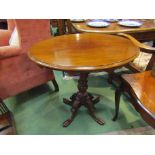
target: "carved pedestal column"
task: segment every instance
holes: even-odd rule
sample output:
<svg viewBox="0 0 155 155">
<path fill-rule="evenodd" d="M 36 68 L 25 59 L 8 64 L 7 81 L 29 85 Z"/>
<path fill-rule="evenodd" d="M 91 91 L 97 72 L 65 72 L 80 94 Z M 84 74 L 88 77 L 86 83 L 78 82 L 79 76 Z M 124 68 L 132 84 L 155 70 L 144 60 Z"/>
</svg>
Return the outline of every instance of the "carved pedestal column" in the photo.
<svg viewBox="0 0 155 155">
<path fill-rule="evenodd" d="M 70 100 L 64 98 L 63 100 L 65 104 L 70 105 L 72 107 L 71 110 L 71 117 L 64 122 L 63 126 L 66 127 L 71 124 L 71 123 L 75 117 L 79 108 L 83 105 L 84 106 L 88 109 L 88 111 L 92 117 L 98 124 L 103 125 L 104 123 L 100 118 L 96 117 L 95 113 L 95 109 L 94 105 L 99 102 L 99 97 L 98 97 L 94 99 L 94 98 L 91 94 L 87 92 L 88 87 L 87 82 L 88 74 L 90 73 L 81 73 L 80 75 L 80 79 L 78 81 L 78 89 L 79 91 L 71 96 L 70 99 Z"/>
</svg>

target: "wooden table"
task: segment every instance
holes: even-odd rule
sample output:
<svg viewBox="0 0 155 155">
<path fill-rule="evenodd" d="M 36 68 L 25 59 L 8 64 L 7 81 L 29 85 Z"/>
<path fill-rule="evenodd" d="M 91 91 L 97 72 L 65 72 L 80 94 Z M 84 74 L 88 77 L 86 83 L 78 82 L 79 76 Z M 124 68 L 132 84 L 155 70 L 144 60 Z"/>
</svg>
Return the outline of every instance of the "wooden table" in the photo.
<svg viewBox="0 0 155 155">
<path fill-rule="evenodd" d="M 110 26 L 103 28 L 95 28 L 87 26 L 86 23 L 89 20 L 84 21 L 86 22 L 79 22 L 81 23 L 76 22 L 72 22 L 72 26 L 78 31 L 76 32 L 89 32 L 109 34 L 126 33 L 131 35 L 137 39 L 137 40 L 142 41 L 146 41 L 155 40 L 155 20 L 139 20 L 144 24 L 141 27 L 137 28 L 133 28 L 121 26 L 116 22 L 110 23 Z"/>
<path fill-rule="evenodd" d="M 79 72 L 80 76 L 78 83 L 78 92 L 73 94 L 70 99 L 71 100 L 65 99 L 63 100 L 65 104 L 70 105 L 72 114 L 70 118 L 65 121 L 63 125 L 66 127 L 71 123 L 76 115 L 79 108 L 83 105 L 88 108 L 89 113 L 94 119 L 98 123 L 102 125 L 105 123 L 95 115 L 94 105 L 99 102 L 99 98 L 94 98 L 93 95 L 87 92 L 88 87 L 87 83 L 87 79 L 90 72 L 98 71 L 102 71 L 110 68 L 114 68 L 128 63 L 137 57 L 140 51 L 138 47 L 134 45 L 131 41 L 125 38 L 117 36 L 92 33 L 84 33 L 82 34 L 76 34 L 60 36 L 43 41 L 36 44 L 29 50 L 29 55 L 30 59 L 40 65 L 53 69 L 63 71 L 72 71 Z"/>
</svg>

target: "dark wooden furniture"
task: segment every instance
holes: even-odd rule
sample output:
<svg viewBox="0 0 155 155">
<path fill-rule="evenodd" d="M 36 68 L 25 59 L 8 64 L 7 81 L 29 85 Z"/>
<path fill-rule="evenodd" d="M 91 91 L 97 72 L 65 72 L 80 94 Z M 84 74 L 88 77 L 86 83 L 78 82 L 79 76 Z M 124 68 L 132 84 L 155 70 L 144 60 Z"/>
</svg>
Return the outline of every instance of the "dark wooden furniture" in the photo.
<svg viewBox="0 0 155 155">
<path fill-rule="evenodd" d="M 63 71 L 68 71 L 77 72 L 81 75 L 78 81 L 78 92 L 73 94 L 70 99 L 64 99 L 64 103 L 70 105 L 72 114 L 71 117 L 64 122 L 64 127 L 67 127 L 73 120 L 76 115 L 79 108 L 83 105 L 88 108 L 89 113 L 93 117 L 96 122 L 100 124 L 104 124 L 105 123 L 95 115 L 95 111 L 94 106 L 99 100 L 99 98 L 94 98 L 93 95 L 87 92 L 88 87 L 87 82 L 87 78 L 90 72 L 100 71 L 107 70 L 111 68 L 115 68 L 122 65 L 126 64 L 133 60 L 140 52 L 139 47 L 135 46 L 130 40 L 122 37 L 112 35 L 108 35 L 88 33 L 81 34 L 76 34 L 59 36 L 48 40 L 42 41 L 34 45 L 29 51 L 29 55 L 30 59 L 40 65 L 53 69 Z"/>
<path fill-rule="evenodd" d="M 122 83 L 120 87 L 116 90 L 115 97 L 115 115 L 113 119 L 114 121 L 117 119 L 119 110 L 120 98 L 122 92 L 126 92 L 129 94 L 130 98 L 132 104 L 135 108 L 140 114 L 144 120 L 154 128 L 155 128 L 155 77 L 152 76 L 151 71 L 145 71 L 147 72 L 132 74 L 126 74 L 122 76 Z"/>
<path fill-rule="evenodd" d="M 73 27 L 69 19 L 51 19 L 51 23 L 53 27 L 57 27 L 58 29 L 58 34 L 57 35 L 71 34 L 76 33 L 76 31 Z"/>
<path fill-rule="evenodd" d="M 116 22 L 111 23 L 110 26 L 103 28 L 95 28 L 87 26 L 85 22 L 75 23 L 77 22 L 72 22 L 72 26 L 77 30 L 77 32 L 88 32 L 92 33 L 93 32 L 98 33 L 109 34 L 126 33 L 131 35 L 137 39 L 137 40 L 142 41 L 154 40 L 155 38 L 155 21 L 153 20 L 139 20 L 143 22 L 143 25 L 141 27 L 137 28 L 138 27 L 134 28 L 121 26 Z"/>
<path fill-rule="evenodd" d="M 0 29 L 7 29 L 8 28 L 7 24 L 7 20 L 5 19 L 0 19 Z"/>
<path fill-rule="evenodd" d="M 150 41 L 154 41 L 155 39 L 155 20 L 151 19 L 147 20 L 140 20 L 139 18 L 139 21 L 143 22 L 143 25 L 141 27 L 137 28 L 133 28 L 121 26 L 115 22 L 111 23 L 110 26 L 109 26 L 105 28 L 95 28 L 87 26 L 85 22 L 86 22 L 89 20 L 87 20 L 84 22 L 76 23 L 77 22 L 72 22 L 72 28 L 73 26 L 75 30 L 80 33 L 81 32 L 101 33 L 104 34 L 113 34 L 124 33 L 129 34 L 141 42 Z M 126 67 L 133 71 L 133 72 L 138 73 L 136 72 L 141 72 L 138 67 L 134 66 L 132 62 L 130 62 Z M 152 66 L 154 61 L 155 61 L 155 55 L 153 54 L 147 66 L 146 70 L 150 70 Z M 155 46 L 155 43 L 152 45 Z M 145 52 L 144 50 L 143 52 Z"/>
<path fill-rule="evenodd" d="M 12 114 L 0 98 L 0 135 L 12 134 L 16 134 L 15 125 L 14 121 L 13 116 Z"/>
</svg>

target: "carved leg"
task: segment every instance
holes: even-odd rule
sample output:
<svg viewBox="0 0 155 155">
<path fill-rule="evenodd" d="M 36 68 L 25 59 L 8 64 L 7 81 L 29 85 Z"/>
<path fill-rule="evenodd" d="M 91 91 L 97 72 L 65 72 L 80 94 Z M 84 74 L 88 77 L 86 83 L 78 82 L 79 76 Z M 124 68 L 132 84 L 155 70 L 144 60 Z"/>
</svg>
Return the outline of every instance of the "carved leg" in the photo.
<svg viewBox="0 0 155 155">
<path fill-rule="evenodd" d="M 98 98 L 97 96 L 93 101 L 92 99 L 93 104 L 97 104 L 100 100 L 99 96 Z"/>
<path fill-rule="evenodd" d="M 78 110 L 80 106 L 80 102 L 78 98 L 74 101 L 74 102 L 71 109 L 72 114 L 70 118 L 66 120 L 63 124 L 63 127 L 66 127 L 71 124 L 76 115 Z"/>
<path fill-rule="evenodd" d="M 75 93 L 70 97 L 70 100 L 65 98 L 63 100 L 64 103 L 68 105 L 72 106 L 75 100 L 77 95 L 79 94 Z"/>
<path fill-rule="evenodd" d="M 103 125 L 104 123 L 104 121 L 103 121 L 99 118 L 96 116 L 95 111 L 94 105 L 92 101 L 88 95 L 87 97 L 86 101 L 87 99 L 86 104 L 88 105 L 86 105 L 90 114 L 92 117 L 98 124 Z"/>
<path fill-rule="evenodd" d="M 59 87 L 57 82 L 54 78 L 52 81 L 52 82 L 55 88 L 55 92 L 59 91 Z"/>
<path fill-rule="evenodd" d="M 119 88 L 116 89 L 115 94 L 115 115 L 112 120 L 115 121 L 116 121 L 118 117 L 119 109 L 120 99 L 123 88 L 123 84 L 121 84 Z"/>
<path fill-rule="evenodd" d="M 64 97 L 63 102 L 66 104 L 72 106 L 72 101 L 69 100 L 65 98 Z"/>
<path fill-rule="evenodd" d="M 63 77 L 65 77 L 65 72 L 63 70 L 62 73 Z"/>
<path fill-rule="evenodd" d="M 88 95 L 92 101 L 94 103 L 92 104 L 97 104 L 100 100 L 99 96 L 98 98 L 97 96 L 94 100 L 94 96 L 90 93 L 88 93 Z M 94 108 L 95 108 L 95 107 L 94 106 Z"/>
<path fill-rule="evenodd" d="M 114 70 L 109 70 L 108 73 L 108 83 L 111 84 L 112 84 L 112 82 L 114 74 Z"/>
</svg>

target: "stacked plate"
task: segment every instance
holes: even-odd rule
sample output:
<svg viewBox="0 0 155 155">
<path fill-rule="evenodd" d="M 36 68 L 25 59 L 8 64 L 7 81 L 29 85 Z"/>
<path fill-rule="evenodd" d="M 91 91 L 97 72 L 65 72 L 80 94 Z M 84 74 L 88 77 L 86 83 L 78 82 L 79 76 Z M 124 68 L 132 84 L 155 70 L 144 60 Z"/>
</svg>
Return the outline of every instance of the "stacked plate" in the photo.
<svg viewBox="0 0 155 155">
<path fill-rule="evenodd" d="M 86 24 L 91 27 L 98 27 L 99 28 L 103 27 L 107 27 L 111 24 L 110 23 L 106 22 L 103 20 L 91 20 L 86 23 Z"/>
<path fill-rule="evenodd" d="M 107 27 L 111 24 L 109 23 L 116 22 L 121 26 L 130 27 L 140 27 L 143 23 L 137 20 L 123 20 L 119 21 L 118 19 L 93 19 L 95 20 L 90 20 L 86 22 L 86 26 L 87 25 L 91 27 L 95 27 L 98 28 Z M 72 22 L 85 22 L 85 19 L 71 19 Z"/>
<path fill-rule="evenodd" d="M 82 19 L 71 19 L 72 22 L 84 22 L 86 20 Z"/>
<path fill-rule="evenodd" d="M 93 27 L 99 27 L 97 28 L 102 27 L 108 27 L 109 26 L 111 22 L 117 22 L 119 25 L 127 27 L 140 27 L 143 23 L 139 21 L 135 20 L 124 20 L 120 21 L 117 19 L 104 19 L 102 20 L 91 20 L 86 23 L 88 26 Z"/>
<path fill-rule="evenodd" d="M 104 19 L 104 21 L 111 22 L 118 22 L 120 20 L 118 19 Z"/>
<path fill-rule="evenodd" d="M 134 20 L 121 20 L 123 21 L 119 21 L 118 24 L 122 26 L 131 27 L 139 27 L 144 23 Z"/>
</svg>

